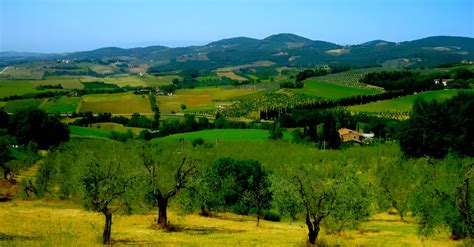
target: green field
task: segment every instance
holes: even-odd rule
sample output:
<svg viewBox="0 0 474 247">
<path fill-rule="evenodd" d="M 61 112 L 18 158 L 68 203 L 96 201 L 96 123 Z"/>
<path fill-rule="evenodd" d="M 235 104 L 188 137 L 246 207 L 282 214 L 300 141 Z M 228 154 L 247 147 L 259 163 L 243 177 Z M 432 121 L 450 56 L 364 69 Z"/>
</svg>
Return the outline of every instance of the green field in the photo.
<svg viewBox="0 0 474 247">
<path fill-rule="evenodd" d="M 33 87 L 35 87 L 41 85 L 54 85 L 61 84 L 64 89 L 80 89 L 84 88 L 84 87 L 80 81 L 80 78 L 76 76 L 50 76 L 45 78 L 45 80 L 41 80 L 33 81 Z"/>
<path fill-rule="evenodd" d="M 154 87 L 159 86 L 172 84 L 173 79 L 181 79 L 181 77 L 176 75 L 157 76 L 154 76 L 148 75 L 145 77 L 141 77 L 140 79 L 145 82 L 147 86 L 151 86 Z"/>
<path fill-rule="evenodd" d="M 103 122 L 101 123 L 97 123 L 91 124 L 91 127 L 94 128 L 105 130 L 121 132 L 124 133 L 128 131 L 128 130 L 132 131 L 135 135 L 137 135 L 145 128 L 131 127 L 124 126 L 121 124 L 110 122 Z"/>
<path fill-rule="evenodd" d="M 49 99 L 47 99 L 41 104 L 40 109 L 42 109 L 49 113 L 71 113 L 76 112 L 78 107 L 81 100 L 81 98 L 77 97 L 62 97 L 58 99 L 53 98 Z"/>
<path fill-rule="evenodd" d="M 74 137 L 90 137 L 97 138 L 95 137 L 104 138 L 108 138 L 111 136 L 112 130 L 107 129 L 95 128 L 84 127 L 76 126 L 69 126 L 71 136 Z"/>
<path fill-rule="evenodd" d="M 299 89 L 290 89 L 290 91 L 297 93 L 307 94 L 307 95 L 319 97 L 329 99 L 335 99 L 349 97 L 353 96 L 362 95 L 374 94 L 380 92 L 379 90 L 371 89 L 367 88 L 353 87 L 344 86 L 336 84 L 323 82 L 314 80 L 305 80 L 304 83 L 304 87 Z"/>
<path fill-rule="evenodd" d="M 48 77 L 44 80 L 0 80 L 0 98 L 2 97 L 16 95 L 33 94 L 50 91 L 52 90 L 36 90 L 37 86 L 48 85 L 55 85 L 60 84 L 65 89 L 81 89 L 84 87 L 80 82 L 78 77 L 68 76 L 56 76 L 52 77 Z M 59 89 L 54 89 L 55 92 Z"/>
<path fill-rule="evenodd" d="M 4 108 L 5 111 L 10 112 L 16 112 L 22 110 L 34 108 L 37 108 L 43 103 L 44 99 L 26 99 L 24 100 L 16 100 L 7 102 L 7 103 Z"/>
<path fill-rule="evenodd" d="M 81 77 L 81 82 L 102 82 L 110 84 L 114 84 L 120 87 L 129 86 L 147 86 L 145 82 L 140 78 L 136 76 L 122 75 L 118 76 L 102 78 L 90 77 L 91 76 L 85 77 Z"/>
<path fill-rule="evenodd" d="M 14 95 L 21 95 L 29 93 L 34 93 L 38 92 L 38 91 L 34 89 L 32 82 L 29 80 L 0 80 L 0 97 L 4 97 Z"/>
<path fill-rule="evenodd" d="M 87 95 L 82 97 L 80 112 L 85 112 L 102 113 L 106 112 L 114 114 L 131 114 L 135 113 L 146 114 L 152 114 L 152 112 L 148 96 L 146 95 L 136 95 L 132 93 L 121 93 L 117 94 L 101 94 Z"/>
<path fill-rule="evenodd" d="M 163 141 L 166 140 L 178 140 L 182 138 L 189 140 L 201 138 L 207 141 L 215 141 L 219 140 L 230 141 L 264 141 L 268 140 L 269 134 L 269 130 L 253 129 L 214 129 L 210 130 L 205 130 L 193 132 L 177 134 L 172 135 L 156 139 L 155 140 Z M 290 137 L 288 132 L 284 132 L 284 139 L 289 141 Z"/>
<path fill-rule="evenodd" d="M 204 76 L 200 77 L 202 76 L 196 78 L 196 80 L 201 82 L 204 81 L 214 81 L 221 80 L 219 79 L 221 78 L 216 75 L 211 75 L 209 76 Z"/>
<path fill-rule="evenodd" d="M 401 97 L 395 99 L 380 101 L 362 105 L 352 106 L 348 108 L 350 111 L 357 112 L 378 112 L 395 111 L 399 111 L 406 112 L 411 111 L 413 104 L 416 98 L 423 98 L 426 100 L 435 100 L 442 101 L 450 98 L 456 95 L 460 90 L 442 90 L 438 91 L 435 91 L 419 93 L 419 94 Z M 474 92 L 474 90 L 469 90 L 467 91 Z"/>
</svg>

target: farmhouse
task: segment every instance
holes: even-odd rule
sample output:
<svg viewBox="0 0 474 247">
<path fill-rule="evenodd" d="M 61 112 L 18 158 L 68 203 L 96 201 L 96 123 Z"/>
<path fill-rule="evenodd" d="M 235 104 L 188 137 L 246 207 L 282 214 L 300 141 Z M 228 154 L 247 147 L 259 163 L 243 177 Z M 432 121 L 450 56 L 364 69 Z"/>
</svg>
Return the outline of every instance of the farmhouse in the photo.
<svg viewBox="0 0 474 247">
<path fill-rule="evenodd" d="M 342 128 L 338 130 L 338 132 L 342 142 L 355 142 L 361 144 L 363 144 L 365 139 L 369 139 L 373 138 L 374 135 L 372 134 L 367 134 L 361 133 L 350 129 L 344 128 Z"/>
<path fill-rule="evenodd" d="M 445 86 L 448 84 L 446 83 L 450 81 L 453 79 L 436 79 L 434 80 L 435 84 L 440 84 L 440 83 L 444 85 Z"/>
</svg>

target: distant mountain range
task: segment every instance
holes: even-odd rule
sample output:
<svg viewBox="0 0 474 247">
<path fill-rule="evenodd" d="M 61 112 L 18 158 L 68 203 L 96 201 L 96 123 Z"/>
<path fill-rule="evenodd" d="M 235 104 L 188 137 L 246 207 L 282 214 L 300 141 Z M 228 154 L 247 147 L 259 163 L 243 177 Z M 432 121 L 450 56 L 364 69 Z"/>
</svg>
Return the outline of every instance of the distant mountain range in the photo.
<svg viewBox="0 0 474 247">
<path fill-rule="evenodd" d="M 126 49 L 114 47 L 107 47 L 90 51 L 76 52 L 64 54 L 51 54 L 12 52 L 0 52 L 0 63 L 7 64 L 28 61 L 59 59 L 79 60 L 86 59 L 96 59 L 106 61 L 120 60 L 136 64 L 144 63 L 161 67 L 165 70 L 184 68 L 209 69 L 253 63 L 257 61 L 270 61 L 278 65 L 299 66 L 303 67 L 320 65 L 345 66 L 386 66 L 409 67 L 433 66 L 465 60 L 474 61 L 474 38 L 464 37 L 438 36 L 396 43 L 382 40 L 376 40 L 357 45 L 349 45 L 345 46 L 323 41 L 312 40 L 292 34 L 276 34 L 261 40 L 244 37 L 225 39 L 200 46 L 173 48 L 162 46 L 155 46 Z"/>
</svg>

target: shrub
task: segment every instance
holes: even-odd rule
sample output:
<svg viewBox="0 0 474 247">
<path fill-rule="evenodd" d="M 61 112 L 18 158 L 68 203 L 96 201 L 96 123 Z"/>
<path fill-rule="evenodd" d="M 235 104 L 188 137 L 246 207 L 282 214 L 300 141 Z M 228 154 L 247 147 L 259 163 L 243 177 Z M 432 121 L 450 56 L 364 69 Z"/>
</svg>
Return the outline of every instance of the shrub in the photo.
<svg viewBox="0 0 474 247">
<path fill-rule="evenodd" d="M 195 147 L 199 145 L 199 146 L 204 144 L 204 140 L 201 138 L 195 138 L 197 139 L 193 139 L 192 142 L 191 141 L 193 147 Z"/>
</svg>

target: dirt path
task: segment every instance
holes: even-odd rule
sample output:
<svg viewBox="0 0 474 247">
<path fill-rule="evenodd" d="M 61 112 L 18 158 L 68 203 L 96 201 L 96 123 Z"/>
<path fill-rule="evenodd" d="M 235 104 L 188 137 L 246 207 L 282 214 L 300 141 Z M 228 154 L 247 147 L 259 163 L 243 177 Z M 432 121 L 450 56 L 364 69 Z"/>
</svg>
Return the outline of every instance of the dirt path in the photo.
<svg viewBox="0 0 474 247">
<path fill-rule="evenodd" d="M 16 175 L 14 179 L 17 181 L 21 181 L 23 179 L 34 179 L 34 178 L 39 167 L 39 162 L 41 161 L 37 161 L 35 164 L 23 171 L 17 175 Z"/>
<path fill-rule="evenodd" d="M 3 201 L 8 201 L 18 196 L 18 194 L 22 189 L 22 185 L 19 183 L 24 179 L 30 179 L 34 180 L 34 178 L 39 167 L 39 161 L 36 162 L 36 163 L 27 169 L 23 171 L 12 179 L 8 180 L 5 180 L 1 179 L 0 182 L 0 202 Z"/>
<path fill-rule="evenodd" d="M 10 66 L 6 66 L 0 73 L 1 74 L 3 74 L 9 67 Z"/>
</svg>

